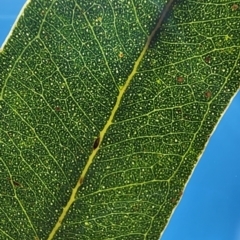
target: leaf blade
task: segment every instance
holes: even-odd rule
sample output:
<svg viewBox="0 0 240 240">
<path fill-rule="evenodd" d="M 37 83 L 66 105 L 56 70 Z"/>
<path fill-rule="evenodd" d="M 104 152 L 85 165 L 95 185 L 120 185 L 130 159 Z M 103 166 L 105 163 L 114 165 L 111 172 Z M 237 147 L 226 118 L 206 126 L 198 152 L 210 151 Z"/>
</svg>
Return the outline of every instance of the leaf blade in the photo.
<svg viewBox="0 0 240 240">
<path fill-rule="evenodd" d="M 144 57 L 141 53 L 144 48 L 146 36 L 150 31 L 152 19 L 148 20 L 148 12 L 158 14 L 159 7 L 153 4 L 150 8 L 146 3 L 138 6 L 128 2 L 106 2 L 106 7 L 97 2 L 91 3 L 83 1 L 81 7 L 71 1 L 65 3 L 64 8 L 58 1 L 48 2 L 34 1 L 26 10 L 25 17 L 21 19 L 14 36 L 5 47 L 5 55 L 1 55 L 2 68 L 1 79 L 7 79 L 1 101 L 2 117 L 1 126 L 1 135 L 6 176 L 17 175 L 16 182 L 22 182 L 17 178 L 24 179 L 24 190 L 14 189 L 12 198 L 16 197 L 16 210 L 22 205 L 22 222 L 25 222 L 25 236 L 44 238 L 51 229 L 51 225 L 45 226 L 42 222 L 56 222 L 62 206 L 66 206 L 72 188 L 74 193 L 67 208 L 75 202 L 67 216 L 55 238 L 106 239 L 154 239 L 158 237 L 180 196 L 182 190 L 213 128 L 233 93 L 239 86 L 239 82 L 233 74 L 237 74 L 239 66 L 239 44 L 237 37 L 239 31 L 235 22 L 238 16 L 227 2 L 219 5 L 187 2 L 176 4 L 173 11 Z M 221 14 L 218 19 L 199 21 L 193 19 L 195 10 L 205 6 L 204 10 Z M 228 35 L 221 18 L 229 15 L 231 20 L 231 32 L 233 36 Z M 99 148 L 93 149 L 91 144 L 100 132 L 100 136 L 105 136 Z M 215 22 L 215 26 L 202 34 L 201 24 Z M 43 20 L 36 21 L 30 28 L 31 18 L 34 14 L 43 16 Z M 131 67 L 140 53 L 142 61 L 136 61 L 140 68 L 132 71 Z M 30 214 L 35 208 L 43 212 L 42 216 Z M 141 20 L 146 20 L 148 26 L 141 24 Z M 17 60 L 11 60 L 10 56 L 18 56 Z M 4 66 L 11 65 L 11 61 L 15 64 L 8 69 Z M 125 85 L 125 79 L 130 79 L 129 84 Z M 119 107 L 113 108 L 116 100 Z M 82 183 L 81 192 L 76 192 Z M 83 169 L 84 176 L 78 177 Z M 141 18 L 140 11 L 146 13 Z M 125 95 L 116 96 L 126 91 Z M 83 32 L 80 36 L 78 28 Z M 233 54 L 234 48 L 238 54 Z M 160 8 L 164 7 L 161 1 Z M 11 165 L 11 170 L 6 171 Z"/>
</svg>

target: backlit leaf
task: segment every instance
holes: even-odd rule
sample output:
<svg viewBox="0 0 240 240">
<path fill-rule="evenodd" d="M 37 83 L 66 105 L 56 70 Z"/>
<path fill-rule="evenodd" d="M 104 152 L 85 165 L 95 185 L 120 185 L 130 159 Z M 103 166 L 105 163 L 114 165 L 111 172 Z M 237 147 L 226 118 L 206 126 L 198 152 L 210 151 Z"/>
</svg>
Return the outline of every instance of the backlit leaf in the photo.
<svg viewBox="0 0 240 240">
<path fill-rule="evenodd" d="M 173 210 L 181 197 L 184 187 L 221 115 L 238 89 L 240 81 L 240 20 L 239 3 L 226 0 L 205 1 L 119 0 L 50 0 L 32 0 L 26 7 L 15 28 L 0 54 L 0 195 L 1 209 L 0 213 L 1 239 L 70 239 L 93 240 L 114 239 L 119 240 L 158 239 L 165 227 Z"/>
</svg>

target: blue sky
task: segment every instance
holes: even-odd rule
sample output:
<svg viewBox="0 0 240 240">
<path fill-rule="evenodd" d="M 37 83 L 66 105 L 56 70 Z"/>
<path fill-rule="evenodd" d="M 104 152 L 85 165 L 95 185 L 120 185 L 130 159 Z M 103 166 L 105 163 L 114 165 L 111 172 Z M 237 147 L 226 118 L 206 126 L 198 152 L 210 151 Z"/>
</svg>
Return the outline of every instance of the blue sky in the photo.
<svg viewBox="0 0 240 240">
<path fill-rule="evenodd" d="M 210 141 L 184 192 L 182 199 L 161 239 L 162 240 L 240 240 L 240 93 L 238 93 L 228 109 L 210 140 Z M 0 44 L 1 46 L 25 0 L 1 0 L 0 17 Z"/>
</svg>

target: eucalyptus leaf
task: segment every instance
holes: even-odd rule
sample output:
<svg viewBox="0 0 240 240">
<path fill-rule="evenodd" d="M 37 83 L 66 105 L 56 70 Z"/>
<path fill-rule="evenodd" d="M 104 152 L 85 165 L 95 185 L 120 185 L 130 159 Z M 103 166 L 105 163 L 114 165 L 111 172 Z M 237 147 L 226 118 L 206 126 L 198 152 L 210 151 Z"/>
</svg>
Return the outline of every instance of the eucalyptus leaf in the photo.
<svg viewBox="0 0 240 240">
<path fill-rule="evenodd" d="M 125 240 L 158 240 L 180 198 L 190 176 L 222 114 L 237 91 L 240 83 L 240 1 L 221 0 L 207 1 L 120 0 L 48 0 L 31 0 L 26 6 L 0 54 L 0 198 L 1 206 L 0 217 L 0 239 L 36 239 Z"/>
</svg>

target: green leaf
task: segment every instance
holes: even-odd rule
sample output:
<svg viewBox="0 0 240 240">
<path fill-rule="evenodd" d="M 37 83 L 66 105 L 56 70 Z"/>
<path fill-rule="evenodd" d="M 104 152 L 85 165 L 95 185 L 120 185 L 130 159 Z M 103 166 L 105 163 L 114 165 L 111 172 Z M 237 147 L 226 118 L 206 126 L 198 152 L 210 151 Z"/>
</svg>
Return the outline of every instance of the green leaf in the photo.
<svg viewBox="0 0 240 240">
<path fill-rule="evenodd" d="M 211 133 L 229 102 L 239 88 L 240 62 L 240 20 L 239 1 L 234 3 L 229 0 L 201 1 L 133 1 L 97 0 L 56 1 L 32 0 L 27 6 L 0 55 L 0 165 L 1 239 L 79 239 L 84 240 L 117 239 L 121 240 L 142 239 L 157 240 L 164 229 L 174 208 L 177 204 L 188 179 L 203 151 Z"/>
</svg>

